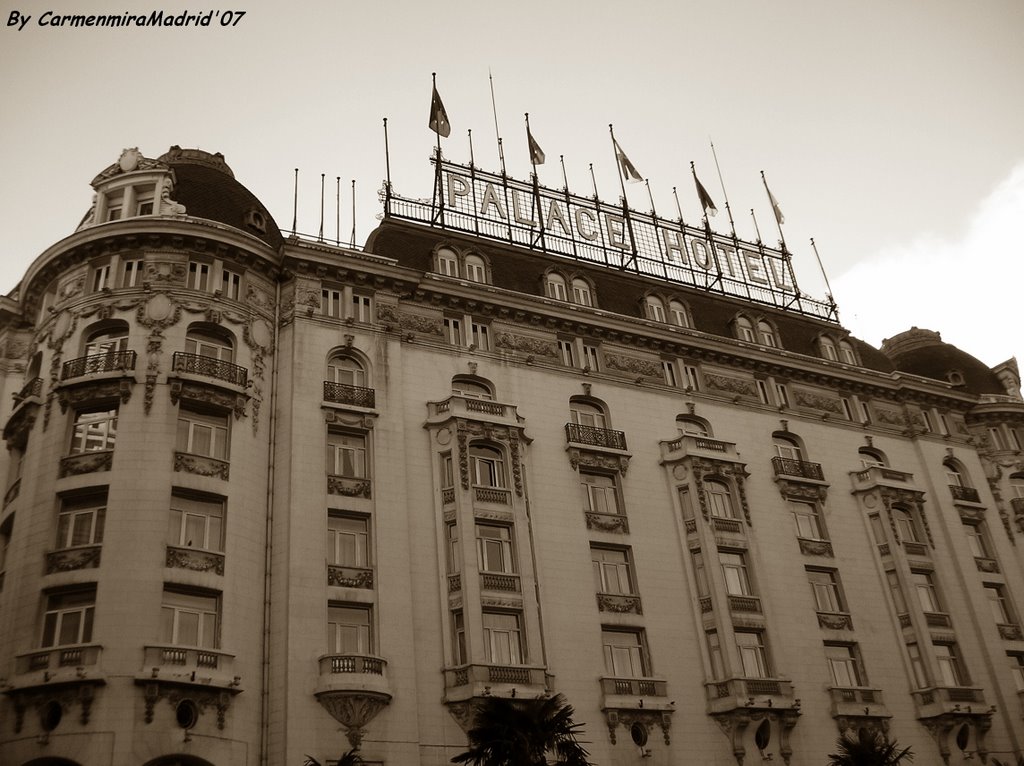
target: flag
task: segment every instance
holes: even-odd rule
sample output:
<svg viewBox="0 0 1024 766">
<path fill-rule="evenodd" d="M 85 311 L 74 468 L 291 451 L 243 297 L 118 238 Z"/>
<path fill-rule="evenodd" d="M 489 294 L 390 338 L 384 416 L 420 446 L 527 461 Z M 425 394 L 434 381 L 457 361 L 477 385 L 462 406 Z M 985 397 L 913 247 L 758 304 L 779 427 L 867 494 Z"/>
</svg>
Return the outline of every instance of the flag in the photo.
<svg viewBox="0 0 1024 766">
<path fill-rule="evenodd" d="M 545 163 L 545 154 L 533 136 L 528 124 L 527 126 L 527 131 L 530 160 L 532 165 L 540 165 Z"/>
<path fill-rule="evenodd" d="M 428 127 L 441 137 L 449 137 L 451 128 L 447 114 L 441 99 L 435 85 L 433 87 L 431 108 Z"/>
<path fill-rule="evenodd" d="M 641 182 L 643 179 L 639 172 L 618 145 L 617 141 L 613 139 L 616 156 L 619 163 L 621 172 L 626 181 L 633 182 Z"/>
<path fill-rule="evenodd" d="M 766 189 L 778 224 L 780 225 L 784 223 L 785 219 L 778 202 L 766 184 Z"/>
<path fill-rule="evenodd" d="M 706 214 L 713 216 L 717 214 L 717 208 L 705 188 L 694 173 L 694 177 L 697 193 L 701 204 Z"/>
</svg>

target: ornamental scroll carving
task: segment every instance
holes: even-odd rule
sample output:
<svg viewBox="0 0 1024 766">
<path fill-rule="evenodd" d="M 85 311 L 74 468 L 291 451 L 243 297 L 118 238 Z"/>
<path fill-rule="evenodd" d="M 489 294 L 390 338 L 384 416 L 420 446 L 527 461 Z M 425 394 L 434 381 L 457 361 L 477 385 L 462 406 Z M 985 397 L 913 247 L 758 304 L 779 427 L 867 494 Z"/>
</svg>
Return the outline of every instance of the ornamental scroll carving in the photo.
<svg viewBox="0 0 1024 766">
<path fill-rule="evenodd" d="M 95 472 L 107 471 L 111 470 L 113 451 L 103 451 L 91 452 L 65 457 L 61 459 L 59 467 L 59 479 L 69 476 Z"/>
<path fill-rule="evenodd" d="M 187 265 L 184 260 L 172 261 L 173 260 L 147 259 L 145 265 L 145 273 L 144 282 L 154 287 L 184 287 L 187 275 Z"/>
<path fill-rule="evenodd" d="M 391 700 L 391 695 L 383 693 L 361 692 L 343 690 L 316 693 L 317 700 L 332 717 L 347 729 L 346 736 L 353 748 L 359 749 L 364 733 L 364 729 Z"/>
<path fill-rule="evenodd" d="M 630 730 L 634 724 L 641 724 L 649 734 L 656 724 L 661 728 L 665 745 L 670 745 L 671 711 L 647 711 L 636 709 L 616 709 L 606 708 L 604 712 L 609 733 L 610 740 L 613 745 L 617 743 L 616 730 L 620 724 L 625 730 Z"/>
<path fill-rule="evenodd" d="M 749 505 L 745 490 L 745 478 L 749 477 L 749 473 L 745 469 L 745 464 L 736 463 L 708 458 L 695 458 L 691 462 L 691 469 L 700 505 L 701 513 L 706 522 L 710 520 L 710 511 L 708 507 L 704 483 L 705 479 L 715 477 L 724 479 L 726 483 L 734 486 L 739 497 L 741 508 L 747 525 L 752 527 Z"/>
<path fill-rule="evenodd" d="M 714 718 L 725 735 L 729 738 L 738 766 L 742 766 L 746 752 L 745 733 L 750 723 L 766 720 L 774 724 L 778 731 L 779 753 L 788 766 L 793 752 L 790 741 L 791 732 L 798 720 L 800 713 L 798 709 L 772 711 L 761 709 L 748 710 L 742 707 L 725 713 L 715 714 Z"/>
<path fill-rule="evenodd" d="M 599 611 L 604 612 L 623 614 L 628 613 L 642 615 L 642 606 L 640 598 L 636 596 L 600 593 L 596 595 Z"/>
<path fill-rule="evenodd" d="M 182 399 L 209 404 L 233 412 L 237 420 L 245 415 L 246 396 L 221 389 L 215 386 L 192 381 L 172 380 L 170 387 L 170 397 L 172 404 L 177 404 Z"/>
<path fill-rule="evenodd" d="M 84 726 L 89 723 L 96 688 L 105 683 L 100 679 L 83 679 L 53 687 L 44 687 L 41 691 L 13 690 L 7 692 L 11 697 L 15 711 L 14 732 L 20 733 L 24 725 L 24 716 L 29 707 L 40 710 L 51 702 L 56 702 L 60 707 L 63 714 L 70 713 L 75 705 L 79 706 L 79 723 Z"/>
<path fill-rule="evenodd" d="M 224 730 L 226 713 L 231 701 L 231 696 L 241 690 L 235 688 L 229 691 L 206 687 L 195 684 L 170 682 L 162 680 L 144 682 L 145 713 L 144 718 L 147 725 L 153 721 L 155 704 L 161 699 L 166 699 L 173 710 L 181 702 L 187 699 L 195 703 L 201 715 L 209 708 L 217 709 L 217 729 Z"/>
<path fill-rule="evenodd" d="M 883 716 L 875 716 L 871 715 L 857 716 L 847 715 L 845 716 L 838 716 L 835 718 L 837 726 L 841 735 L 848 733 L 854 735 L 861 729 L 866 729 L 870 732 L 887 738 L 889 730 L 889 719 Z"/>
<path fill-rule="evenodd" d="M 126 377 L 118 379 L 97 381 L 62 387 L 58 392 L 58 400 L 62 413 L 66 413 L 69 406 L 74 408 L 84 404 L 91 404 L 99 401 L 120 399 L 121 403 L 127 403 L 131 395 L 131 388 L 135 381 L 131 378 Z"/>
<path fill-rule="evenodd" d="M 630 456 L 606 454 L 573 447 L 567 450 L 571 466 L 575 471 L 580 467 L 617 472 L 625 475 L 628 468 Z"/>
<path fill-rule="evenodd" d="M 189 453 L 175 452 L 174 457 L 174 471 L 192 473 L 198 475 L 228 480 L 229 476 L 229 463 L 218 459 Z"/>
<path fill-rule="evenodd" d="M 180 568 L 192 571 L 205 572 L 212 572 L 218 575 L 224 575 L 225 557 L 217 553 L 186 548 L 182 548 L 167 546 L 165 566 L 169 568 Z"/>
<path fill-rule="evenodd" d="M 663 375 L 661 367 L 657 364 L 649 360 L 626 355 L 606 353 L 604 358 L 607 369 L 660 379 Z"/>
<path fill-rule="evenodd" d="M 157 378 L 160 373 L 165 330 L 177 324 L 181 316 L 181 309 L 165 292 L 157 292 L 145 302 L 138 305 L 136 309 L 136 323 L 149 330 L 146 346 L 146 364 L 144 406 L 144 413 L 149 414 L 154 399 Z"/>
<path fill-rule="evenodd" d="M 842 400 L 800 388 L 793 388 L 794 402 L 799 406 L 820 411 L 837 414 L 843 414 Z"/>
<path fill-rule="evenodd" d="M 427 335 L 431 335 L 439 337 L 443 337 L 442 321 L 441 317 L 433 317 L 405 312 L 399 312 L 399 325 L 402 329 Z"/>
<path fill-rule="evenodd" d="M 470 438 L 479 438 L 507 444 L 514 489 L 518 497 L 523 497 L 523 476 L 521 460 L 521 444 L 524 439 L 528 441 L 520 428 L 473 421 L 457 418 L 456 425 L 461 486 L 465 490 L 470 489 L 468 443 Z"/>
<path fill-rule="evenodd" d="M 505 332 L 497 334 L 495 346 L 499 348 L 540 357 L 558 358 L 557 344 L 553 341 Z"/>
<path fill-rule="evenodd" d="M 101 546 L 91 546 L 80 548 L 53 551 L 46 554 L 46 574 L 98 567 L 101 559 Z"/>
<path fill-rule="evenodd" d="M 810 555 L 834 557 L 832 545 L 829 541 L 819 540 L 814 540 L 806 538 L 797 538 L 801 552 L 806 555 Z"/>
<path fill-rule="evenodd" d="M 345 477 L 334 475 L 328 475 L 328 493 L 341 496 L 371 498 L 371 484 L 370 480 Z"/>
<path fill-rule="evenodd" d="M 853 628 L 851 615 L 841 613 L 819 612 L 817 614 L 818 623 L 820 627 L 833 630 L 852 630 Z"/>
<path fill-rule="evenodd" d="M 827 486 L 804 484 L 788 478 L 776 477 L 778 487 L 783 499 L 810 503 L 823 502 L 827 499 Z"/>
<path fill-rule="evenodd" d="M 756 386 L 753 380 L 744 379 L 712 373 L 704 372 L 703 376 L 706 386 L 710 389 L 726 393 L 757 399 L 758 397 Z"/>
<path fill-rule="evenodd" d="M 628 534 L 629 530 L 628 525 L 628 521 L 625 516 L 617 514 L 606 514 L 591 512 L 586 512 L 585 516 L 587 529 L 604 532 L 624 534 Z"/>
<path fill-rule="evenodd" d="M 886 408 L 876 407 L 874 411 L 875 419 L 880 423 L 900 427 L 904 427 L 908 425 L 908 421 L 904 413 Z"/>
</svg>

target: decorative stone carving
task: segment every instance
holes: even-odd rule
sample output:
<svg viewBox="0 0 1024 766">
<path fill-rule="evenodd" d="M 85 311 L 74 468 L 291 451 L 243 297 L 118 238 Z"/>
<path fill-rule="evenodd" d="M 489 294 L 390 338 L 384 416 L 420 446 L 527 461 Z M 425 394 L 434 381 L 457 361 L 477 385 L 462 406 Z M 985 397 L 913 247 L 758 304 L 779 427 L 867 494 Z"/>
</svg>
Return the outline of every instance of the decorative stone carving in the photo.
<svg viewBox="0 0 1024 766">
<path fill-rule="evenodd" d="M 554 341 L 515 334 L 508 332 L 501 332 L 496 335 L 495 344 L 496 348 L 524 353 L 539 357 L 545 357 L 554 359 L 558 357 L 557 343 Z"/>
<path fill-rule="evenodd" d="M 745 469 L 745 464 L 737 463 L 706 458 L 695 458 L 691 459 L 691 469 L 703 518 L 708 521 L 710 517 L 704 486 L 704 479 L 711 477 L 723 478 L 727 484 L 733 484 L 739 496 L 740 503 L 747 525 L 752 526 L 749 505 L 745 491 L 745 485 L 744 481 L 749 475 Z"/>
<path fill-rule="evenodd" d="M 399 312 L 399 326 L 404 330 L 440 337 L 444 336 L 443 329 L 442 319 L 440 316 L 434 317 L 408 313 L 409 312 Z"/>
<path fill-rule="evenodd" d="M 183 255 L 182 260 L 173 261 L 161 260 L 147 260 L 145 264 L 145 272 L 144 283 L 148 284 L 153 287 L 184 287 L 187 274 L 187 266 Z"/>
<path fill-rule="evenodd" d="M 210 457 L 180 452 L 174 452 L 174 470 L 189 473 L 228 480 L 229 476 L 229 463 Z"/>
<path fill-rule="evenodd" d="M 943 763 L 948 765 L 950 761 L 951 750 L 950 745 L 950 735 L 955 731 L 959 731 L 962 726 L 966 725 L 973 731 L 976 750 L 982 762 L 986 762 L 987 756 L 986 735 L 991 726 L 992 712 L 967 713 L 963 712 L 955 713 L 951 712 L 942 714 L 932 717 L 919 719 L 935 740 Z"/>
<path fill-rule="evenodd" d="M 783 499 L 813 503 L 826 501 L 828 486 L 804 484 L 790 478 L 777 477 L 776 481 Z"/>
<path fill-rule="evenodd" d="M 224 575 L 225 558 L 223 554 L 189 548 L 167 546 L 165 566 L 169 568 L 180 568 L 193 571 L 204 572 L 212 572 L 218 575 Z"/>
<path fill-rule="evenodd" d="M 224 730 L 226 713 L 231 701 L 231 697 L 239 691 L 238 689 L 226 690 L 190 683 L 154 679 L 143 682 L 145 705 L 144 721 L 148 724 L 153 721 L 155 704 L 161 699 L 166 699 L 172 708 L 176 708 L 179 703 L 186 700 L 194 702 L 202 715 L 211 707 L 216 709 L 218 730 Z"/>
<path fill-rule="evenodd" d="M 468 438 L 483 438 L 490 441 L 505 442 L 509 448 L 509 457 L 514 489 L 517 496 L 523 497 L 523 483 L 520 448 L 521 441 L 529 442 L 521 427 L 500 425 L 457 418 L 456 425 L 461 483 L 463 489 L 469 490 Z"/>
<path fill-rule="evenodd" d="M 834 557 L 832 546 L 830 542 L 822 540 L 813 540 L 805 538 L 798 538 L 798 541 L 801 553 L 808 555 Z"/>
<path fill-rule="evenodd" d="M 630 455 L 613 455 L 581 449 L 573 447 L 567 450 L 571 466 L 575 471 L 580 467 L 614 471 L 625 475 L 628 468 Z"/>
<path fill-rule="evenodd" d="M 754 399 L 758 399 L 756 384 L 753 380 L 743 379 L 704 371 L 703 378 L 708 389 L 721 392 L 743 396 Z"/>
<path fill-rule="evenodd" d="M 585 515 L 587 528 L 591 530 L 624 534 L 628 533 L 628 521 L 625 516 L 616 514 L 606 514 L 587 512 Z"/>
<path fill-rule="evenodd" d="M 111 471 L 113 451 L 105 451 L 89 452 L 65 457 L 61 459 L 59 467 L 59 478 L 87 473 L 106 471 Z"/>
<path fill-rule="evenodd" d="M 347 729 L 346 736 L 353 749 L 359 749 L 364 734 L 363 730 L 391 700 L 391 695 L 382 693 L 341 690 L 340 691 L 320 692 L 316 694 L 317 700 L 332 717 Z"/>
<path fill-rule="evenodd" d="M 630 613 L 639 615 L 643 615 L 641 601 L 639 596 L 598 593 L 597 600 L 599 611 L 614 613 Z"/>
<path fill-rule="evenodd" d="M 70 713 L 75 706 L 79 706 L 79 723 L 84 726 L 90 722 L 91 706 L 94 700 L 97 687 L 106 684 L 102 679 L 90 678 L 88 679 L 77 679 L 61 685 L 13 690 L 7 692 L 12 701 L 15 711 L 14 732 L 20 733 L 24 725 L 25 714 L 29 708 L 41 710 L 52 702 L 59 703 L 62 713 Z"/>
<path fill-rule="evenodd" d="M 901 540 L 892 516 L 893 504 L 900 504 L 910 506 L 916 510 L 924 528 L 930 547 L 934 549 L 935 545 L 927 516 L 924 510 L 924 492 L 884 486 L 879 488 L 885 507 L 888 512 L 890 523 L 894 536 L 897 541 Z"/>
<path fill-rule="evenodd" d="M 843 415 L 844 412 L 841 400 L 833 397 L 810 391 L 806 389 L 798 388 L 792 388 L 794 398 L 794 402 L 799 406 L 820 411 Z"/>
<path fill-rule="evenodd" d="M 889 730 L 889 718 L 882 716 L 867 715 L 859 716 L 849 715 L 845 716 L 836 716 L 835 718 L 840 735 L 847 734 L 855 735 L 861 729 L 865 729 L 887 739 Z"/>
<path fill-rule="evenodd" d="M 179 379 L 175 379 L 170 382 L 170 397 L 172 404 L 177 404 L 180 399 L 184 399 L 213 405 L 226 410 L 232 411 L 238 420 L 245 415 L 246 395 L 223 389 L 215 385 L 194 381 L 186 381 Z"/>
<path fill-rule="evenodd" d="M 100 565 L 101 553 L 101 545 L 52 551 L 46 554 L 46 574 L 89 568 L 96 568 Z"/>
<path fill-rule="evenodd" d="M 328 574 L 327 579 L 328 585 L 353 588 L 372 589 L 374 581 L 373 569 L 328 565 Z"/>
<path fill-rule="evenodd" d="M 658 379 L 662 379 L 663 375 L 660 365 L 649 360 L 621 354 L 616 354 L 605 352 L 604 357 L 606 369 L 619 371 Z"/>
<path fill-rule="evenodd" d="M 78 383 L 70 386 L 63 386 L 57 391 L 58 400 L 62 413 L 66 413 L 69 407 L 76 408 L 80 405 L 120 399 L 121 403 L 128 403 L 135 378 L 127 377 L 116 379 L 109 379 Z"/>
<path fill-rule="evenodd" d="M 904 427 L 908 425 L 908 420 L 904 413 L 897 411 L 880 407 L 875 407 L 874 412 L 875 419 L 880 423 L 900 427 Z"/>
<path fill-rule="evenodd" d="M 342 496 L 371 498 L 371 484 L 370 480 L 364 479 L 357 479 L 339 476 L 328 475 L 328 493 Z"/>
<path fill-rule="evenodd" d="M 186 215 L 186 207 L 170 198 L 171 191 L 170 186 L 165 184 L 162 189 L 159 210 L 159 215 Z"/>
<path fill-rule="evenodd" d="M 823 612 L 817 612 L 817 618 L 820 627 L 833 630 L 852 630 L 853 628 L 851 615 L 847 614 Z"/>
<path fill-rule="evenodd" d="M 628 730 L 635 724 L 638 723 L 645 727 L 649 733 L 657 725 L 662 729 L 664 744 L 670 745 L 671 711 L 648 711 L 631 708 L 605 708 L 603 711 L 608 729 L 610 741 L 613 745 L 617 743 L 616 730 L 619 725 Z"/>
<path fill-rule="evenodd" d="M 788 766 L 793 752 L 790 742 L 790 735 L 799 718 L 800 712 L 796 709 L 774 711 L 754 708 L 750 709 L 738 708 L 725 713 L 714 714 L 715 719 L 723 732 L 730 740 L 738 766 L 742 766 L 746 751 L 744 740 L 745 731 L 751 723 L 766 720 L 776 725 L 778 732 L 779 753 Z"/>
</svg>

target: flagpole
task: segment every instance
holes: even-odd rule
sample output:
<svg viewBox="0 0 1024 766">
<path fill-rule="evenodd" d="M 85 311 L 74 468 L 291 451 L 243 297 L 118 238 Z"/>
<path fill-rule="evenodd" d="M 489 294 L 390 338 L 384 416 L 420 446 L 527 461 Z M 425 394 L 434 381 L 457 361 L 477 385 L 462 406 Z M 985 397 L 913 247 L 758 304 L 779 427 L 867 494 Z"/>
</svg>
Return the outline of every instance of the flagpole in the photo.
<svg viewBox="0 0 1024 766">
<path fill-rule="evenodd" d="M 496 138 L 499 158 L 502 174 L 504 177 L 506 174 L 506 168 L 501 137 L 498 125 L 498 119 L 497 115 L 493 81 L 493 77 L 489 69 L 488 73 L 490 85 L 490 90 L 492 105 L 492 110 L 494 121 Z"/>
<path fill-rule="evenodd" d="M 757 238 L 757 243 L 759 246 L 762 245 L 762 240 L 755 214 L 753 208 L 751 208 L 750 211 L 753 221 Z"/>
<path fill-rule="evenodd" d="M 781 227 L 782 223 L 777 204 L 774 199 L 767 184 L 764 171 L 760 171 L 761 178 L 773 210 L 773 214 L 776 220 L 779 234 L 782 251 L 784 254 L 787 253 L 787 249 L 783 232 Z"/>
<path fill-rule="evenodd" d="M 336 178 L 336 245 L 340 245 L 340 176 Z"/>
<path fill-rule="evenodd" d="M 320 223 L 318 235 L 318 241 L 323 242 L 324 212 L 324 186 L 325 174 L 321 172 L 321 196 L 320 203 L 321 201 L 320 214 Z"/>
<path fill-rule="evenodd" d="M 299 168 L 294 168 L 294 190 L 293 213 L 293 219 L 292 234 L 294 237 L 297 233 L 297 188 Z"/>
<path fill-rule="evenodd" d="M 708 216 L 708 208 L 705 199 L 699 199 L 702 207 L 703 219 L 703 223 L 706 230 L 710 231 Z M 698 192 L 702 188 L 696 174 L 694 161 L 690 161 L 691 170 Z"/>
<path fill-rule="evenodd" d="M 356 183 L 355 179 L 351 179 L 352 189 L 352 224 L 351 241 L 350 246 L 354 248 L 356 243 Z"/>
<path fill-rule="evenodd" d="M 434 220 L 439 220 L 442 228 L 444 228 L 444 202 L 442 186 L 441 153 L 440 137 L 441 117 L 440 109 L 434 116 L 439 129 L 435 131 L 436 141 L 436 154 L 434 200 L 437 207 L 437 218 Z M 432 72 L 432 83 L 433 93 L 436 93 L 436 72 Z"/>
<path fill-rule="evenodd" d="M 813 249 L 826 286 L 829 299 L 833 307 L 835 307 L 834 299 L 830 285 L 814 239 L 813 237 L 809 239 Z"/>
<path fill-rule="evenodd" d="M 595 208 L 598 224 L 597 228 L 601 238 L 601 249 L 602 255 L 606 264 L 608 263 L 607 250 L 605 241 L 604 228 L 601 224 L 601 205 L 593 165 L 593 163 L 589 163 L 589 171 L 591 176 L 594 193 Z M 617 159 L 615 164 L 619 165 Z"/>
<path fill-rule="evenodd" d="M 385 192 L 385 201 L 384 212 L 386 218 L 390 215 L 391 186 L 389 147 L 387 123 L 387 117 L 383 117 L 386 169 Z"/>
<path fill-rule="evenodd" d="M 569 190 L 565 164 L 564 159 L 564 155 L 559 155 L 560 162 L 563 178 L 566 207 L 566 211 L 567 215 L 571 215 L 571 196 Z M 578 258 L 577 247 L 575 237 L 574 228 L 570 223 L 569 232 L 573 250 L 573 255 Z"/>
<path fill-rule="evenodd" d="M 717 272 L 717 276 L 714 282 L 707 286 L 707 289 L 711 289 L 716 282 L 720 282 L 723 278 L 723 274 L 717 251 L 715 247 L 710 226 L 708 214 L 708 203 L 714 208 L 713 203 L 705 192 L 703 196 L 700 193 L 703 187 L 696 175 L 694 162 L 690 161 L 691 170 L 700 199 L 703 213 L 703 223 L 707 244 L 716 267 Z"/>
<path fill-rule="evenodd" d="M 666 279 L 668 278 L 666 253 L 662 249 L 664 243 L 660 233 L 655 205 L 648 179 L 643 179 L 648 193 L 651 209 L 652 223 L 658 243 L 660 256 L 662 256 L 661 261 L 663 270 L 663 274 Z"/>
<path fill-rule="evenodd" d="M 730 222 L 731 231 L 733 239 L 736 240 L 737 238 L 734 222 L 728 198 L 718 160 L 716 151 L 713 142 L 709 135 L 709 141 L 716 166 L 716 170 L 720 181 L 728 217 Z"/>
<path fill-rule="evenodd" d="M 542 251 L 546 251 L 545 234 L 545 230 L 541 205 L 539 189 L 539 181 L 537 173 L 536 157 L 534 150 L 534 144 L 529 122 L 529 114 L 524 112 L 528 141 L 528 147 L 532 171 L 532 176 L 534 196 L 533 205 L 536 211 L 539 228 L 538 239 Z"/>
<path fill-rule="evenodd" d="M 613 125 L 609 123 L 609 129 L 615 154 L 622 195 L 622 203 L 623 215 L 627 226 L 627 230 L 630 238 L 631 256 L 631 260 L 635 263 L 637 252 L 636 243 L 629 211 L 628 202 L 625 189 L 622 163 L 619 158 L 622 153 L 614 137 Z M 624 270 L 629 264 L 624 262 L 621 267 Z"/>
</svg>

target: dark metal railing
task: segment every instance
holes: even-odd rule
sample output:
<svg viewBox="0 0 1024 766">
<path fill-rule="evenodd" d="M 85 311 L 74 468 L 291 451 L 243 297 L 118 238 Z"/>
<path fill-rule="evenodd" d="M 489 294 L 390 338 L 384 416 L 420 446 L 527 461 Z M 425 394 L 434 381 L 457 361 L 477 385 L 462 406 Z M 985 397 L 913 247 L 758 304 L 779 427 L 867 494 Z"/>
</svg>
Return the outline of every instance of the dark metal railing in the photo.
<svg viewBox="0 0 1024 766">
<path fill-rule="evenodd" d="M 135 369 L 137 355 L 135 351 L 120 351 L 116 352 L 89 355 L 70 360 L 64 363 L 62 368 L 61 379 L 66 380 L 92 373 L 133 370 Z"/>
<path fill-rule="evenodd" d="M 182 352 L 174 352 L 172 359 L 172 367 L 173 371 L 200 375 L 217 379 L 242 387 L 246 386 L 248 379 L 248 372 L 246 368 L 212 357 Z"/>
<path fill-rule="evenodd" d="M 368 408 L 375 408 L 375 389 L 339 383 L 323 381 L 323 396 L 325 401 L 334 403 L 347 404 Z"/>
<path fill-rule="evenodd" d="M 824 480 L 821 464 L 813 462 L 779 457 L 772 458 L 772 464 L 776 475 L 794 476 L 804 478 L 818 480 Z"/>
<path fill-rule="evenodd" d="M 27 382 L 19 392 L 15 396 L 16 401 L 19 402 L 31 397 L 38 397 L 42 395 L 43 381 L 42 377 L 36 377 Z"/>
<path fill-rule="evenodd" d="M 565 427 L 567 440 L 571 442 L 596 446 L 625 450 L 626 446 L 625 434 L 621 431 L 582 425 L 575 423 L 567 423 Z"/>
<path fill-rule="evenodd" d="M 977 488 L 958 485 L 949 485 L 953 499 L 956 500 L 971 502 L 981 502 Z"/>
</svg>

